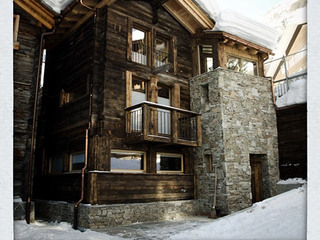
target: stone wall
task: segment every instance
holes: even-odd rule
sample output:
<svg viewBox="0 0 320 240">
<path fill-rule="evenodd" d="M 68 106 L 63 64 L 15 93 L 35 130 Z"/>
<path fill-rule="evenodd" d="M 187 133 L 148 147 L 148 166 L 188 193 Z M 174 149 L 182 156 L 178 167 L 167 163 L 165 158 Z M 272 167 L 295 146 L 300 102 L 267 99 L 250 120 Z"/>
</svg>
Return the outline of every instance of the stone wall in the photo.
<svg viewBox="0 0 320 240">
<path fill-rule="evenodd" d="M 218 68 L 213 71 L 192 78 L 190 82 L 191 96 L 191 109 L 202 114 L 203 145 L 195 150 L 196 154 L 195 163 L 195 171 L 198 176 L 198 195 L 201 212 L 209 212 L 213 204 L 215 184 L 215 166 L 217 166 L 217 175 L 218 179 L 217 190 L 217 204 L 216 208 L 223 216 L 250 206 L 252 201 L 250 156 L 256 156 L 261 157 L 262 165 L 263 197 L 267 198 L 276 194 L 276 184 L 279 179 L 277 134 L 276 115 L 272 99 L 271 84 L 269 79 L 235 72 L 230 70 Z M 212 161 L 212 166 L 210 170 L 210 157 Z"/>
<path fill-rule="evenodd" d="M 128 225 L 134 223 L 141 222 L 165 220 L 182 218 L 188 216 L 193 216 L 197 214 L 198 210 L 197 206 L 198 206 L 197 200 L 187 200 L 183 201 L 156 202 L 148 203 L 119 204 L 101 205 L 80 204 L 79 209 L 79 227 L 83 228 L 98 229 L 102 229 L 108 227 L 122 225 Z M 65 202 L 59 202 L 39 200 L 36 203 L 36 218 L 40 218 L 49 221 L 63 221 L 73 223 L 73 218 L 74 204 Z"/>
</svg>

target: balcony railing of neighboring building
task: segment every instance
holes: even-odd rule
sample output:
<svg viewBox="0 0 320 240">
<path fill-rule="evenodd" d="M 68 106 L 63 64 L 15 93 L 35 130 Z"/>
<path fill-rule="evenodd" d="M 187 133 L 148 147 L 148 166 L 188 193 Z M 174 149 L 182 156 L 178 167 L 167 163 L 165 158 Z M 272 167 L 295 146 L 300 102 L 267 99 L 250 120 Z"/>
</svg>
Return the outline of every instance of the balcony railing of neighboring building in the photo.
<svg viewBox="0 0 320 240">
<path fill-rule="evenodd" d="M 126 108 L 126 131 L 129 141 L 135 141 L 139 140 L 155 142 L 161 142 L 193 146 L 201 146 L 201 115 L 194 112 L 172 107 L 145 101 L 136 105 Z"/>
<path fill-rule="evenodd" d="M 290 88 L 290 84 L 295 81 L 306 75 L 307 65 L 306 57 L 307 53 L 307 48 L 300 51 L 280 58 L 279 58 L 268 61 L 264 63 L 265 69 L 265 76 L 273 78 L 273 90 L 275 99 L 276 99 L 287 93 Z M 271 69 L 272 74 L 273 73 L 271 77 L 269 73 Z"/>
</svg>

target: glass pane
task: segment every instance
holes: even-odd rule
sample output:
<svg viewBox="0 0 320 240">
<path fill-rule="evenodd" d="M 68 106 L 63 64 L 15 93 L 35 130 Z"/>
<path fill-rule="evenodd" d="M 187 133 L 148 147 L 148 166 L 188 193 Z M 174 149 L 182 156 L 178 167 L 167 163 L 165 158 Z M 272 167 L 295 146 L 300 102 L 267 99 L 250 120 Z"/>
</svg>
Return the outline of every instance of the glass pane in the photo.
<svg viewBox="0 0 320 240">
<path fill-rule="evenodd" d="M 256 65 L 254 62 L 239 58 L 233 57 L 228 57 L 227 68 L 237 72 L 239 72 L 252 75 L 257 75 L 256 66 Z"/>
<path fill-rule="evenodd" d="M 147 43 L 146 32 L 133 28 L 132 29 L 132 61 L 142 64 L 146 65 L 147 63 L 147 54 L 148 48 Z"/>
<path fill-rule="evenodd" d="M 169 46 L 168 41 L 160 38 L 157 38 L 155 42 L 156 44 L 156 50 L 155 54 L 156 62 L 156 67 L 159 67 L 169 63 Z"/>
<path fill-rule="evenodd" d="M 212 50 L 212 46 L 210 45 L 201 45 L 199 46 L 200 54 L 200 63 L 201 73 L 203 73 L 207 72 L 211 70 L 213 70 L 213 65 Z"/>
<path fill-rule="evenodd" d="M 85 157 L 84 153 L 81 153 L 77 154 L 72 154 L 72 170 L 80 170 L 82 169 L 84 165 Z"/>
<path fill-rule="evenodd" d="M 62 157 L 56 157 L 52 159 L 51 162 L 51 173 L 59 173 L 63 171 L 63 161 Z"/>
<path fill-rule="evenodd" d="M 182 171 L 182 156 L 180 155 L 173 155 L 167 154 L 169 155 L 163 154 L 157 154 L 157 171 Z"/>
<path fill-rule="evenodd" d="M 144 153 L 140 152 L 122 152 L 112 151 L 111 154 L 111 169 L 114 170 L 140 170 L 140 171 L 145 169 L 144 164 Z"/>
</svg>

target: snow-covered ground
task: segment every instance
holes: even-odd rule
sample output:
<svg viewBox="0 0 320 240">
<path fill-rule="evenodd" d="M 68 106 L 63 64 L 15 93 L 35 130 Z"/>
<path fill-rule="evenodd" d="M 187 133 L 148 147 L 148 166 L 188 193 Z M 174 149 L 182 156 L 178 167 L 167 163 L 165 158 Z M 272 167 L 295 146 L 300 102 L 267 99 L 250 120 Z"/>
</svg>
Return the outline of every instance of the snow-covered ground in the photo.
<svg viewBox="0 0 320 240">
<path fill-rule="evenodd" d="M 84 232 L 73 230 L 70 224 L 66 223 L 55 223 L 37 222 L 28 226 L 24 221 L 15 221 L 15 238 L 16 240 L 61 239 L 67 239 L 88 240 L 92 239 L 99 240 L 106 240 L 131 239 L 169 239 L 173 240 L 202 239 L 218 240 L 223 239 L 243 239 L 248 240 L 252 239 L 279 240 L 301 240 L 306 239 L 306 204 L 307 188 L 305 184 L 304 186 L 265 200 L 255 204 L 251 207 L 225 217 L 210 221 L 198 222 L 191 225 L 190 221 L 183 224 L 177 225 L 169 231 L 171 225 L 175 224 L 166 223 L 151 225 L 142 233 L 143 237 L 134 235 L 134 231 L 130 234 L 116 233 L 111 229 L 106 233 L 96 232 L 88 230 Z"/>
</svg>

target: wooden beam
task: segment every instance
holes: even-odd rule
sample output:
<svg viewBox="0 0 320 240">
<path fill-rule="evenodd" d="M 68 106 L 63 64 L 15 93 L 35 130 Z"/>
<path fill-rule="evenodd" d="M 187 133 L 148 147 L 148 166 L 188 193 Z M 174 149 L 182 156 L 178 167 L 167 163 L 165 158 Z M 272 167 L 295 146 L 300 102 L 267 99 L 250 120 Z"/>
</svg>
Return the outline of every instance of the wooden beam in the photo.
<svg viewBox="0 0 320 240">
<path fill-rule="evenodd" d="M 234 46 L 235 45 L 235 41 L 228 39 L 228 42 L 227 40 L 226 45 L 230 46 Z"/>
<path fill-rule="evenodd" d="M 52 29 L 55 23 L 54 16 L 54 15 L 41 5 L 35 1 L 33 0 L 14 0 L 15 3 L 28 13 L 42 24 L 49 29 Z"/>
<path fill-rule="evenodd" d="M 249 47 L 249 52 L 254 55 L 256 55 L 258 52 L 256 49 L 250 48 Z"/>
<path fill-rule="evenodd" d="M 246 45 L 242 44 L 238 44 L 237 48 L 240 50 L 246 50 L 248 47 Z"/>
</svg>

